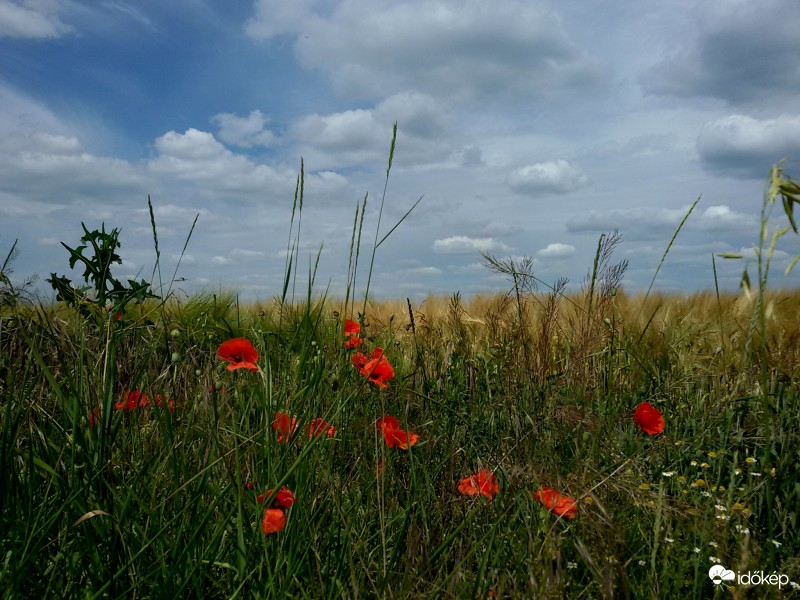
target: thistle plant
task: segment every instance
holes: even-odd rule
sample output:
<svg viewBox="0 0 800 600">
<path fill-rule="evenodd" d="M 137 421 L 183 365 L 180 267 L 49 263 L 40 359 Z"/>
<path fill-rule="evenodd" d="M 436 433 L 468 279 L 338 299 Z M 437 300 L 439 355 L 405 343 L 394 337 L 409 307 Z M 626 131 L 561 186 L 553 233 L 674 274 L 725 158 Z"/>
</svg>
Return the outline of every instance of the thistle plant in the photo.
<svg viewBox="0 0 800 600">
<path fill-rule="evenodd" d="M 69 265 L 71 269 L 80 263 L 84 266 L 83 278 L 86 285 L 76 287 L 68 277 L 51 273 L 51 277 L 46 280 L 57 293 L 56 300 L 66 302 L 69 306 L 77 308 L 81 315 L 90 318 L 104 315 L 104 311 L 119 316 L 128 303 L 140 303 L 149 298 L 158 298 L 150 290 L 150 284 L 143 279 L 138 282 L 130 278 L 126 286 L 111 274 L 111 265 L 122 264 L 121 258 L 116 251 L 121 245 L 119 238 L 120 231 L 117 227 L 106 233 L 104 223 L 100 230 L 89 231 L 84 223 L 81 223 L 85 234 L 81 239 L 82 244 L 73 248 L 61 242 L 70 254 Z M 93 253 L 90 257 L 83 254 L 89 247 Z"/>
</svg>

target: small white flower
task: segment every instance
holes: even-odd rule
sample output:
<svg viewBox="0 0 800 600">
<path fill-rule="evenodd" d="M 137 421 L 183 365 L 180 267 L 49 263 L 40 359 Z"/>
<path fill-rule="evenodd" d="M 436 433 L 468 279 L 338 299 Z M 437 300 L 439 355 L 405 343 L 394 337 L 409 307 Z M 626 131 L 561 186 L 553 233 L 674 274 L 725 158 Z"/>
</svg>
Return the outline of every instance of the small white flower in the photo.
<svg viewBox="0 0 800 600">
<path fill-rule="evenodd" d="M 730 519 L 731 518 L 727 515 L 724 515 L 720 514 L 715 517 L 717 520 L 726 521 Z"/>
<path fill-rule="evenodd" d="M 741 473 L 741 469 L 737 468 L 734 470 L 734 474 L 736 475 L 740 475 Z"/>
<path fill-rule="evenodd" d="M 695 460 L 692 460 L 690 463 L 691 466 L 697 466 L 698 464 L 699 463 Z"/>
<path fill-rule="evenodd" d="M 751 472 L 750 475 L 754 477 L 761 477 L 762 475 L 762 473 L 756 472 Z"/>
<path fill-rule="evenodd" d="M 717 548 L 718 546 L 717 542 L 711 541 L 707 543 L 710 547 Z"/>
<path fill-rule="evenodd" d="M 789 584 L 793 589 L 800 589 L 800 584 L 797 583 L 793 581 L 790 581 Z"/>
<path fill-rule="evenodd" d="M 675 473 L 674 471 L 665 471 L 667 472 L 662 472 L 662 476 L 665 477 L 672 477 L 676 474 Z"/>
<path fill-rule="evenodd" d="M 701 548 L 697 547 L 694 547 L 693 549 L 694 553 L 699 554 L 701 552 Z"/>
<path fill-rule="evenodd" d="M 745 463 L 746 462 L 750 464 L 756 463 L 758 461 L 755 458 L 750 456 L 745 459 Z"/>
<path fill-rule="evenodd" d="M 713 563 L 720 564 L 721 562 L 721 560 L 717 557 L 713 556 L 709 556 L 709 560 Z"/>
<path fill-rule="evenodd" d="M 638 562 L 639 566 L 645 566 L 647 564 L 645 560 L 639 560 Z"/>
<path fill-rule="evenodd" d="M 702 496 L 710 498 L 712 497 L 712 494 L 710 492 L 706 491 L 702 491 L 701 494 Z"/>
<path fill-rule="evenodd" d="M 727 512 L 727 510 L 725 506 L 720 504 L 718 504 L 714 506 L 716 510 L 722 512 Z"/>
<path fill-rule="evenodd" d="M 667 537 L 665 537 L 665 541 L 668 543 L 674 543 L 675 540 L 671 538 Z"/>
<path fill-rule="evenodd" d="M 577 563 L 573 562 L 567 562 L 567 569 L 576 569 L 577 567 Z"/>
<path fill-rule="evenodd" d="M 769 540 L 776 546 L 774 547 L 779 548 L 781 545 L 782 547 L 782 543 L 775 540 Z"/>
</svg>

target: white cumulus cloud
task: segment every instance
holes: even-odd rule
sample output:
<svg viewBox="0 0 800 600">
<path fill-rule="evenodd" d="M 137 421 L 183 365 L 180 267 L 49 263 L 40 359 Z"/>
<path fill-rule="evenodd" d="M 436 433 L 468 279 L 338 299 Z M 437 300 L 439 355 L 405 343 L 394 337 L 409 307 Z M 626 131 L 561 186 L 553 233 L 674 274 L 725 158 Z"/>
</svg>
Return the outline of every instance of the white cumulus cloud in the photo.
<svg viewBox="0 0 800 600">
<path fill-rule="evenodd" d="M 756 119 L 746 115 L 733 114 L 705 124 L 698 137 L 696 147 L 704 166 L 713 173 L 743 177 L 763 178 L 773 164 L 786 157 L 796 159 L 800 158 L 800 115 L 784 115 L 769 119 Z"/>
<path fill-rule="evenodd" d="M 443 239 L 439 239 L 434 242 L 433 248 L 434 252 L 446 254 L 460 254 L 478 252 L 501 251 L 507 251 L 511 249 L 504 244 L 492 238 L 471 238 L 467 236 L 453 236 Z"/>
<path fill-rule="evenodd" d="M 589 182 L 589 178 L 578 167 L 563 159 L 557 159 L 533 164 L 520 167 L 510 172 L 506 178 L 507 185 L 515 192 L 528 195 L 536 195 L 546 193 L 564 194 L 586 186 Z"/>
<path fill-rule="evenodd" d="M 275 143 L 275 135 L 265 127 L 268 120 L 259 110 L 253 110 L 248 116 L 243 118 L 231 113 L 221 113 L 216 115 L 210 120 L 219 126 L 219 139 L 228 144 L 249 148 L 256 146 L 269 146 Z"/>
<path fill-rule="evenodd" d="M 549 258 L 559 258 L 568 257 L 574 255 L 577 249 L 572 245 L 560 243 L 552 243 L 543 249 L 539 250 L 536 254 L 538 257 Z"/>
</svg>

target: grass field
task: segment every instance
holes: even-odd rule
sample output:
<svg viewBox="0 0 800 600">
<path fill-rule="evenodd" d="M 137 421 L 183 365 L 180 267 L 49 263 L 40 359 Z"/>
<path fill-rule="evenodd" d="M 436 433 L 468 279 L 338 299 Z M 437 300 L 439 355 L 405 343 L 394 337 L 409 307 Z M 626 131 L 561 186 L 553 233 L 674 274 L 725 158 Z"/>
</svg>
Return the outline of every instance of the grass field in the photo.
<svg viewBox="0 0 800 600">
<path fill-rule="evenodd" d="M 732 296 L 710 292 L 687 296 L 627 295 L 613 284 L 614 266 L 599 255 L 582 294 L 533 293 L 519 265 L 487 261 L 512 276 L 511 294 L 472 298 L 432 298 L 423 303 L 359 301 L 324 297 L 241 306 L 234 295 L 198 295 L 187 300 L 95 301 L 75 297 L 73 306 L 6 301 L 0 321 L 0 589 L 5 598 L 73 597 L 466 598 L 730 597 L 798 596 L 800 483 L 800 292 L 767 291 L 764 268 L 750 295 Z M 707 574 L 714 563 L 742 573 L 776 574 L 775 583 L 714 585 Z M 663 430 L 654 411 L 635 420 L 635 410 L 646 401 L 664 418 Z M 240 345 L 229 352 L 224 341 L 248 339 L 258 356 Z M 345 335 L 345 318 L 359 323 L 360 332 Z"/>
</svg>

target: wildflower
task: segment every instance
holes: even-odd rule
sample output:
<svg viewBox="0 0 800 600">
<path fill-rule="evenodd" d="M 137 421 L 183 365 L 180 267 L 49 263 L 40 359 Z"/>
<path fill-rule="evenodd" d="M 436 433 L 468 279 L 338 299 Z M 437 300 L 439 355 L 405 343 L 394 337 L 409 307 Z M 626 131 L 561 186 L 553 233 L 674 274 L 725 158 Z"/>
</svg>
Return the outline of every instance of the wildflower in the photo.
<svg viewBox="0 0 800 600">
<path fill-rule="evenodd" d="M 344 347 L 350 349 L 356 348 L 361 346 L 363 342 L 362 338 L 356 336 L 352 336 L 344 343 Z"/>
<path fill-rule="evenodd" d="M 174 400 L 170 398 L 164 402 L 160 394 L 156 394 L 154 401 L 155 405 L 159 408 L 163 408 L 166 406 L 170 412 L 174 411 Z"/>
<path fill-rule="evenodd" d="M 335 428 L 322 419 L 320 418 L 313 418 L 308 425 L 308 438 L 311 439 L 320 435 L 324 432 L 326 432 L 328 437 L 334 437 L 335 433 Z"/>
<path fill-rule="evenodd" d="M 554 488 L 544 487 L 532 493 L 532 497 L 552 512 L 558 516 L 570 519 L 574 518 L 577 514 L 577 506 L 573 498 L 569 497 L 563 496 Z"/>
<path fill-rule="evenodd" d="M 708 544 L 710 547 L 717 548 L 718 546 L 718 544 L 717 543 L 713 541 L 709 541 Z"/>
<path fill-rule="evenodd" d="M 294 496 L 292 491 L 288 487 L 284 485 L 278 491 L 275 495 L 270 505 L 272 507 L 278 507 L 284 509 L 290 508 L 294 502 Z M 264 503 L 264 501 L 272 495 L 274 489 L 270 489 L 264 494 L 259 494 L 256 498 L 256 502 L 260 504 Z"/>
<path fill-rule="evenodd" d="M 376 347 L 372 355 L 369 359 L 362 353 L 358 352 L 351 357 L 351 361 L 361 374 L 380 387 L 387 388 L 387 381 L 395 376 L 394 370 L 386 357 L 384 356 L 382 348 Z"/>
<path fill-rule="evenodd" d="M 644 566 L 648 563 L 644 560 L 639 560 L 638 562 L 639 566 Z"/>
<path fill-rule="evenodd" d="M 419 436 L 411 432 L 407 432 L 400 427 L 397 419 L 390 415 L 386 415 L 377 422 L 378 427 L 382 433 L 387 446 L 391 448 L 396 446 L 401 449 L 406 450 L 417 443 Z"/>
<path fill-rule="evenodd" d="M 276 412 L 275 419 L 272 424 L 272 429 L 278 432 L 278 436 L 277 441 L 279 442 L 288 441 L 291 436 L 297 429 L 296 417 L 291 417 L 286 413 Z"/>
<path fill-rule="evenodd" d="M 567 569 L 571 569 L 569 570 L 575 569 L 578 567 L 577 563 L 575 562 L 568 561 L 567 564 Z"/>
<path fill-rule="evenodd" d="M 95 423 L 100 421 L 101 414 L 99 406 L 95 406 L 88 414 L 88 422 L 91 427 L 94 427 Z"/>
<path fill-rule="evenodd" d="M 694 547 L 693 550 L 694 553 L 699 554 L 701 551 L 702 550 L 698 547 Z"/>
<path fill-rule="evenodd" d="M 647 483 L 642 483 L 638 486 L 639 488 L 639 490 L 646 491 L 651 489 L 651 486 Z"/>
<path fill-rule="evenodd" d="M 357 352 L 351 355 L 351 361 L 358 371 L 363 372 L 364 368 L 369 361 L 369 359 L 361 352 Z"/>
<path fill-rule="evenodd" d="M 717 452 L 713 451 L 709 451 L 708 453 L 708 457 L 713 459 L 717 457 Z"/>
<path fill-rule="evenodd" d="M 267 535 L 281 531 L 286 527 L 286 516 L 283 510 L 279 508 L 267 508 L 264 513 L 262 520 L 261 527 L 264 534 Z"/>
<path fill-rule="evenodd" d="M 672 477 L 676 474 L 675 473 L 674 471 L 665 471 L 667 472 L 662 472 L 662 476 L 665 477 Z"/>
<path fill-rule="evenodd" d="M 482 494 L 491 500 L 493 499 L 493 495 L 499 492 L 499 484 L 491 469 L 483 469 L 474 475 L 463 479 L 459 483 L 458 490 L 461 494 L 470 495 Z"/>
<path fill-rule="evenodd" d="M 732 509 L 735 510 L 742 510 L 746 507 L 744 505 L 738 502 L 737 502 L 733 504 Z"/>
<path fill-rule="evenodd" d="M 687 478 L 685 476 L 681 475 L 682 476 L 678 476 L 677 481 L 680 483 L 685 483 L 687 482 Z"/>
<path fill-rule="evenodd" d="M 647 402 L 642 402 L 636 409 L 634 415 L 634 421 L 637 426 L 649 435 L 656 435 L 662 433 L 665 426 L 665 422 L 663 417 L 657 409 Z"/>
<path fill-rule="evenodd" d="M 706 487 L 707 485 L 706 481 L 702 479 L 696 479 L 692 484 L 693 487 L 698 487 L 698 488 L 702 487 Z"/>
<path fill-rule="evenodd" d="M 768 540 L 772 543 L 773 543 L 776 548 L 778 548 L 783 545 L 781 544 L 783 543 L 776 541 L 778 540 Z"/>
<path fill-rule="evenodd" d="M 254 372 L 258 371 L 258 367 L 255 363 L 258 359 L 258 353 L 252 345 L 250 341 L 245 338 L 234 338 L 221 343 L 217 352 L 217 358 L 229 362 L 227 369 L 232 371 L 237 369 L 244 368 Z"/>
<path fill-rule="evenodd" d="M 120 410 L 132 411 L 137 408 L 141 408 L 147 406 L 148 402 L 147 396 L 143 394 L 138 390 L 132 390 L 127 393 L 126 399 L 115 403 L 115 409 Z"/>
<path fill-rule="evenodd" d="M 709 556 L 709 560 L 713 563 L 718 564 L 720 564 L 722 560 L 717 557 L 713 556 Z"/>
<path fill-rule="evenodd" d="M 753 464 L 757 462 L 757 459 L 751 456 L 748 456 L 745 460 L 745 462 L 749 464 Z"/>
<path fill-rule="evenodd" d="M 674 543 L 675 540 L 674 539 L 669 537 L 665 537 L 664 539 L 666 542 L 671 544 Z"/>
<path fill-rule="evenodd" d="M 359 323 L 345 318 L 344 333 L 345 337 L 349 337 L 358 334 L 361 330 Z"/>
</svg>

